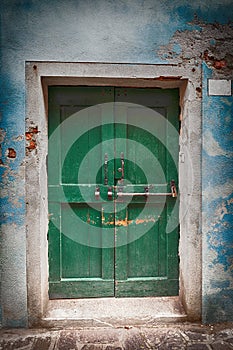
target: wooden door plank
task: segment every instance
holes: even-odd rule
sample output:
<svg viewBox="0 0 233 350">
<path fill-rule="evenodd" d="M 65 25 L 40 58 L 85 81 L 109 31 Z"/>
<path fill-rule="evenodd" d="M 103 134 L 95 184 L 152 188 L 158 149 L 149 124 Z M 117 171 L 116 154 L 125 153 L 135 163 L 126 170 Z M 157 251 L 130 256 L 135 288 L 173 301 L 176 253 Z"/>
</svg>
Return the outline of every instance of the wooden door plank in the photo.
<svg viewBox="0 0 233 350">
<path fill-rule="evenodd" d="M 116 222 L 122 225 L 121 230 L 116 227 L 116 231 L 119 231 L 127 237 L 127 244 L 116 249 L 116 296 L 120 297 L 141 296 L 158 296 L 177 295 L 179 287 L 178 277 L 178 227 L 171 234 L 166 232 L 167 221 L 172 211 L 176 199 L 170 197 L 165 205 L 163 196 L 159 197 L 133 196 L 129 205 L 127 196 L 123 195 L 115 205 L 125 208 L 118 212 Z M 122 192 L 136 192 L 143 193 L 145 186 L 150 185 L 150 192 L 156 193 L 159 189 L 161 193 L 170 193 L 170 179 L 177 180 L 177 167 L 176 156 L 178 152 L 178 141 L 176 132 L 170 140 L 170 130 L 165 122 L 159 126 L 159 136 L 161 140 L 148 131 L 141 129 L 135 125 L 141 125 L 141 119 L 146 115 L 142 106 L 134 105 L 127 105 L 122 116 L 122 123 L 127 124 L 125 137 L 130 146 L 126 148 L 126 163 L 125 172 L 127 179 L 133 184 L 124 186 Z M 156 111 L 172 122 L 177 129 L 178 123 L 178 104 L 177 91 L 164 91 L 153 89 L 118 89 L 117 101 L 134 103 L 149 107 Z M 152 164 L 156 158 L 162 170 L 162 177 L 158 169 L 153 169 Z M 171 147 L 176 150 L 174 161 L 168 151 Z M 149 222 L 154 219 L 154 223 Z"/>
<path fill-rule="evenodd" d="M 50 243 L 50 256 L 56 255 L 57 260 L 50 259 L 51 271 L 59 269 L 59 273 L 53 273 L 49 291 L 50 298 L 89 297 L 114 296 L 114 266 L 113 262 L 114 256 L 113 247 L 107 248 L 110 235 L 106 236 L 104 232 L 102 218 L 102 208 L 106 208 L 108 188 L 104 184 L 102 169 L 105 141 L 114 137 L 112 123 L 106 123 L 106 118 L 112 118 L 112 114 L 99 104 L 113 101 L 113 95 L 112 88 L 100 87 L 51 87 L 50 92 L 49 122 L 51 133 L 61 122 L 60 133 L 60 140 L 58 137 L 58 143 L 49 145 L 52 150 L 49 155 L 49 167 L 51 171 L 50 176 L 52 176 L 52 165 L 57 162 L 60 168 L 55 170 L 62 175 L 49 185 L 49 201 L 56 201 L 60 209 L 58 217 L 60 229 L 56 230 L 57 239 L 56 244 Z M 113 158 L 114 141 L 108 144 L 107 152 L 111 152 Z M 97 199 L 95 193 L 97 184 L 100 188 L 102 197 Z M 113 169 L 109 171 L 109 184 L 113 184 Z M 111 239 L 114 243 L 114 236 L 111 230 L 112 237 Z M 110 211 L 114 212 L 113 203 Z M 107 222 L 111 219 L 106 214 Z"/>
</svg>

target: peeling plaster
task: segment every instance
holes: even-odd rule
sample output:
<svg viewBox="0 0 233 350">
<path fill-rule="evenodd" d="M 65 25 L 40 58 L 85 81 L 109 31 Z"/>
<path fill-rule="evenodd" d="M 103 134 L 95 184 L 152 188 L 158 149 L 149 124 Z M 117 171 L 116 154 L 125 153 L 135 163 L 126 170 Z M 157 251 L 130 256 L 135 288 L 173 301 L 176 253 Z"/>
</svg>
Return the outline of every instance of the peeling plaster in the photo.
<svg viewBox="0 0 233 350">
<path fill-rule="evenodd" d="M 1 188 L 0 194 L 1 204 L 0 217 L 1 223 L 7 223 L 11 224 L 14 223 L 18 225 L 23 225 L 24 221 L 23 215 L 25 211 L 25 199 L 24 194 L 25 196 L 24 177 L 24 169 L 25 168 L 21 167 L 18 172 L 11 170 L 9 166 L 4 166 L 5 169 L 2 175 Z"/>
<path fill-rule="evenodd" d="M 204 60 L 209 67 L 215 67 L 219 74 L 223 74 L 227 76 L 230 74 L 233 67 L 232 42 L 233 32 L 233 26 L 230 24 L 210 23 L 208 24 L 198 18 L 192 22 L 193 25 L 198 23 L 199 30 L 192 28 L 192 30 L 177 30 L 167 44 L 161 46 L 158 51 L 158 55 L 166 61 L 185 64 L 186 63 L 193 63 L 194 69 Z M 173 49 L 179 44 L 179 56 Z"/>
<path fill-rule="evenodd" d="M 2 302 L 9 311 L 14 310 L 19 290 L 23 291 L 22 285 L 25 281 L 25 266 L 21 262 L 17 267 L 17 279 L 12 285 L 16 270 L 11 270 L 14 254 L 25 251 L 25 238 L 23 234 L 16 247 L 11 232 L 16 233 L 24 227 L 25 209 L 25 176 L 24 172 L 25 144 L 24 134 L 25 130 L 25 60 L 73 62 L 112 62 L 176 64 L 188 69 L 194 74 L 204 68 L 203 81 L 197 80 L 189 98 L 193 100 L 203 98 L 203 128 L 207 142 L 204 143 L 202 180 L 203 184 L 203 257 L 204 261 L 203 310 L 203 321 L 231 320 L 233 313 L 233 307 L 230 303 L 232 283 L 223 285 L 221 274 L 223 270 L 226 281 L 229 276 L 231 253 L 224 253 L 227 262 L 219 263 L 222 252 L 222 244 L 219 237 L 224 238 L 225 229 L 229 223 L 227 218 L 231 213 L 232 165 L 232 97 L 214 99 L 207 96 L 206 82 L 208 78 L 216 79 L 233 79 L 232 73 L 233 65 L 232 44 L 233 32 L 231 7 L 233 0 L 197 0 L 193 2 L 183 0 L 171 1 L 140 0 L 134 1 L 129 0 L 117 2 L 112 0 L 82 1 L 70 0 L 68 6 L 66 1 L 33 1 L 1 0 L 1 62 L 2 66 L 1 75 L 2 88 L 0 94 L 0 111 L 2 128 L 0 135 L 0 173 L 2 177 L 1 197 L 2 201 L 1 210 L 4 239 L 9 235 L 7 250 L 3 251 L 5 259 L 4 272 L 12 283 L 2 288 L 3 297 Z M 3 315 L 10 325 L 26 325 L 26 305 L 24 293 L 20 311 L 16 308 L 14 316 L 7 316 L 6 308 Z M 36 154 L 38 142 L 36 133 L 26 130 L 27 153 Z M 184 128 L 182 132 L 182 146 L 187 142 L 186 135 L 189 131 Z M 184 115 L 189 116 L 189 101 L 186 102 Z M 7 286 L 13 287 L 11 297 L 7 297 Z M 15 157 L 8 158 L 10 148 L 15 151 Z M 208 285 L 210 269 L 212 278 L 210 288 Z M 190 137 L 195 148 L 195 134 Z M 210 251 L 208 244 L 215 241 Z M 226 272 L 223 263 L 227 264 Z M 8 252 L 12 261 L 7 257 Z M 207 62 L 202 66 L 203 61 Z"/>
<path fill-rule="evenodd" d="M 30 126 L 28 130 L 25 134 L 26 142 L 26 146 L 27 152 L 26 154 L 31 151 L 36 149 L 37 147 L 37 139 L 36 135 L 37 135 L 39 131 L 37 126 Z"/>
<path fill-rule="evenodd" d="M 232 240 L 233 224 L 233 171 L 232 162 L 233 154 L 232 150 L 233 142 L 232 132 L 233 120 L 232 110 L 233 104 L 233 97 L 212 96 L 208 96 L 208 88 L 207 83 L 208 79 L 221 77 L 223 73 L 218 71 L 215 66 L 203 64 L 204 75 L 203 84 L 203 125 L 204 135 L 203 140 L 204 144 L 203 155 L 203 198 L 202 202 L 203 214 L 203 320 L 206 322 L 215 322 L 228 321 L 232 320 L 233 310 L 233 244 Z M 224 67 L 227 77 L 230 71 Z M 232 81 L 232 71 L 230 77 Z"/>
<path fill-rule="evenodd" d="M 233 152 L 225 151 L 227 150 L 222 149 L 218 142 L 216 141 L 210 131 L 206 131 L 203 136 L 203 148 L 208 155 L 212 157 L 220 156 L 231 157 L 233 156 Z M 207 140 L 207 142 L 204 141 Z"/>
<path fill-rule="evenodd" d="M 229 179 L 228 181 L 221 185 L 218 185 L 214 186 L 210 185 L 203 190 L 203 195 L 208 202 L 208 203 L 218 200 L 222 198 L 227 198 L 231 195 L 233 195 L 233 180 Z"/>
<path fill-rule="evenodd" d="M 13 159 L 16 158 L 16 153 L 15 149 L 11 148 L 8 148 L 7 157 L 12 159 L 13 157 Z"/>
</svg>

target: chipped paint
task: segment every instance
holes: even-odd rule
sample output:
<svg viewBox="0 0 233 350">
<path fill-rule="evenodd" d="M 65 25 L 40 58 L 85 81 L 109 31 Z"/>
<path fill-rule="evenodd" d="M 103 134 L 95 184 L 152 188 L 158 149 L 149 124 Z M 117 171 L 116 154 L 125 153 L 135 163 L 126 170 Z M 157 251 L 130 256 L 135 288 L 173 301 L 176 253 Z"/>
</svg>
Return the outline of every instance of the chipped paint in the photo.
<svg viewBox="0 0 233 350">
<path fill-rule="evenodd" d="M 233 279 L 232 275 L 233 265 L 233 249 L 232 240 L 233 224 L 232 220 L 233 210 L 233 154 L 232 150 L 233 142 L 232 134 L 233 122 L 232 108 L 233 108 L 233 96 L 208 96 L 208 91 L 207 81 L 217 74 L 211 68 L 204 64 L 203 69 L 204 73 L 203 88 L 203 193 L 202 201 L 203 215 L 203 320 L 207 322 L 232 321 L 233 309 Z"/>
<path fill-rule="evenodd" d="M 128 226 L 134 224 L 138 225 L 143 224 L 145 224 L 151 222 L 156 222 L 156 219 L 153 217 L 149 218 L 140 219 L 132 220 L 128 220 L 126 217 L 124 220 L 120 220 L 110 221 L 103 223 L 106 225 L 124 226 Z"/>
<path fill-rule="evenodd" d="M 135 221 L 136 225 L 143 224 L 150 222 L 156 222 L 156 219 L 153 217 L 149 218 L 143 219 L 136 219 Z"/>
<path fill-rule="evenodd" d="M 131 224 L 132 222 L 132 220 L 127 220 L 127 218 L 124 220 L 116 220 L 115 223 L 116 226 L 127 226 Z"/>
<path fill-rule="evenodd" d="M 37 146 L 36 135 L 39 133 L 38 126 L 30 126 L 28 132 L 27 130 L 25 134 L 26 142 L 26 148 L 28 151 L 32 151 L 32 150 L 36 149 Z"/>
<path fill-rule="evenodd" d="M 1 117 L 0 142 L 1 206 L 2 234 L 1 239 L 3 243 L 1 265 L 3 274 L 7 284 L 2 286 L 1 297 L 3 312 L 2 325 L 26 326 L 27 322 L 26 264 L 25 259 L 26 246 L 25 223 L 25 176 L 24 172 L 25 152 L 35 155 L 39 144 L 39 134 L 36 126 L 27 129 L 24 140 L 25 126 L 25 62 L 29 59 L 40 61 L 79 62 L 117 62 L 176 65 L 186 67 L 193 75 L 200 71 L 204 60 L 203 78 L 195 81 L 195 98 L 200 100 L 203 93 L 203 163 L 202 172 L 203 194 L 202 202 L 203 210 L 203 319 L 206 323 L 221 320 L 232 320 L 233 308 L 231 301 L 233 299 L 231 235 L 232 191 L 232 97 L 207 96 L 207 78 L 233 80 L 232 38 L 233 34 L 231 6 L 232 0 L 205 1 L 201 0 L 190 2 L 180 0 L 144 1 L 139 0 L 122 2 L 98 0 L 92 12 L 93 2 L 71 0 L 68 5 L 66 1 L 31 1 L 1 0 L 1 58 L 2 68 L 1 72 L 0 113 Z M 172 81 L 175 77 L 161 76 L 160 81 Z M 117 223 L 124 225 L 133 224 L 127 219 Z M 38 67 L 35 63 L 33 69 L 34 75 L 38 75 Z M 183 140 L 185 143 L 185 129 L 183 129 Z M 137 224 L 145 224 L 140 219 Z M 223 284 L 222 275 L 227 282 Z M 104 212 L 101 220 L 105 221 Z M 10 289 L 11 295 L 6 294 Z"/>
<path fill-rule="evenodd" d="M 12 148 L 8 148 L 7 157 L 10 158 L 16 158 L 16 151 Z"/>
<path fill-rule="evenodd" d="M 204 142 L 203 147 L 204 151 L 208 154 L 208 156 L 214 157 L 218 156 L 222 156 L 231 158 L 233 155 L 233 151 L 227 151 L 222 148 L 221 147 L 219 143 L 215 140 L 212 134 L 212 133 L 207 130 L 203 135 L 203 138 Z M 205 141 L 206 139 L 206 143 Z"/>
<path fill-rule="evenodd" d="M 207 23 L 198 19 L 197 19 L 192 22 L 192 24 L 198 23 L 200 30 L 195 29 L 191 30 L 185 29 L 181 31 L 178 29 L 170 40 L 169 44 L 161 45 L 158 51 L 158 55 L 168 62 L 179 64 L 193 63 L 192 71 L 195 72 L 198 66 L 201 65 L 203 60 L 207 63 L 208 66 L 216 69 L 220 74 L 225 73 L 225 74 L 230 73 L 233 67 L 233 57 L 231 53 L 232 44 L 233 28 L 231 24 L 215 24 Z M 173 50 L 174 46 L 178 44 L 179 46 L 179 53 L 174 55 Z M 215 42 L 213 46 L 212 38 L 215 38 Z"/>
</svg>

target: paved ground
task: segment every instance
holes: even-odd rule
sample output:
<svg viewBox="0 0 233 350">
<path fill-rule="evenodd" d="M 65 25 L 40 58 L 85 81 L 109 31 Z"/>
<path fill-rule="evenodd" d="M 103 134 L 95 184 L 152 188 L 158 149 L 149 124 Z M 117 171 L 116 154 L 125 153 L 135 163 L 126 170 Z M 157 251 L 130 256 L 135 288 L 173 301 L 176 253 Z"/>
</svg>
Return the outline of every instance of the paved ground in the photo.
<svg viewBox="0 0 233 350">
<path fill-rule="evenodd" d="M 51 330 L 36 329 L 26 330 L 18 330 L 14 329 L 8 330 L 0 330 L 0 349 L 43 350 L 67 350 L 71 349 L 80 350 L 133 350 L 150 349 L 167 350 L 165 349 L 178 350 L 186 349 L 193 350 L 228 350 L 233 349 L 233 324 L 226 324 L 211 326 L 212 325 L 204 326 L 197 324 L 183 323 L 185 324 L 159 325 L 148 328 L 125 327 L 119 328 L 107 328 Z"/>
</svg>

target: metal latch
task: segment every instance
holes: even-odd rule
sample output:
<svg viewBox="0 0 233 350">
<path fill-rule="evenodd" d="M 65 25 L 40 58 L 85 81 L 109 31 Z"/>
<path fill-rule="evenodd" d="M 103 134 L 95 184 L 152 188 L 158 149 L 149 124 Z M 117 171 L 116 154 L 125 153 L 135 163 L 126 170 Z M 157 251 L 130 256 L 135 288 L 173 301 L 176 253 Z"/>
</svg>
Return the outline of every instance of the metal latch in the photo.
<svg viewBox="0 0 233 350">
<path fill-rule="evenodd" d="M 108 183 L 108 155 L 109 154 L 105 153 L 104 160 L 104 184 L 107 185 Z"/>
<path fill-rule="evenodd" d="M 177 197 L 177 192 L 175 182 L 173 179 L 170 184 L 171 192 L 167 193 L 167 192 L 158 193 L 160 192 L 153 193 L 149 192 L 149 188 L 147 185 L 144 189 L 144 192 L 123 192 L 123 188 L 119 188 L 119 192 L 117 194 L 118 197 L 127 196 L 143 196 L 147 197 L 152 196 L 168 196 Z"/>
<path fill-rule="evenodd" d="M 113 194 L 112 187 L 109 187 L 108 190 L 107 194 L 108 196 L 108 200 L 112 200 L 113 196 Z"/>
<path fill-rule="evenodd" d="M 121 172 L 121 180 L 125 179 L 124 178 L 124 154 L 125 153 L 121 152 L 121 166 L 122 167 L 118 168 L 118 172 Z"/>
<path fill-rule="evenodd" d="M 177 192 L 175 182 L 173 179 L 170 184 L 171 188 L 171 193 L 172 197 L 177 197 Z"/>
<path fill-rule="evenodd" d="M 100 187 L 97 186 L 95 190 L 95 199 L 98 200 L 100 199 Z"/>
</svg>

